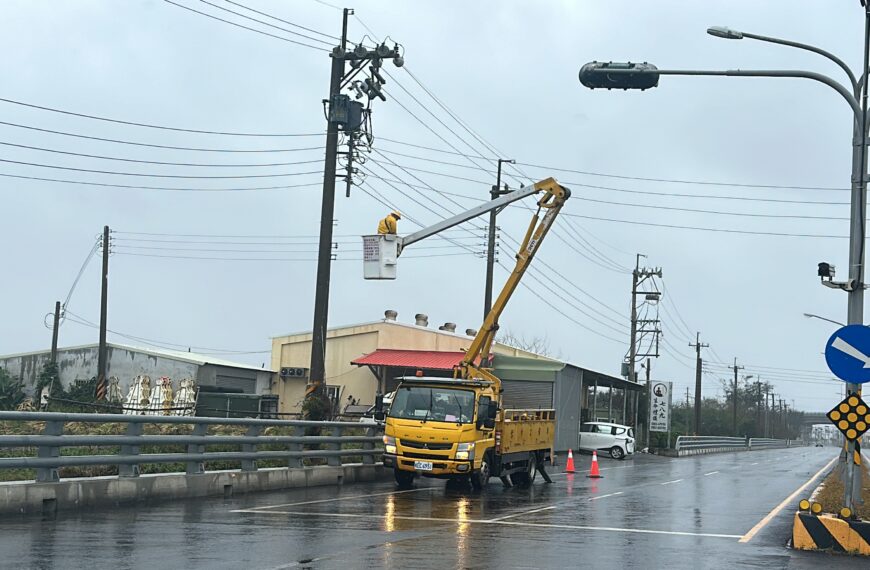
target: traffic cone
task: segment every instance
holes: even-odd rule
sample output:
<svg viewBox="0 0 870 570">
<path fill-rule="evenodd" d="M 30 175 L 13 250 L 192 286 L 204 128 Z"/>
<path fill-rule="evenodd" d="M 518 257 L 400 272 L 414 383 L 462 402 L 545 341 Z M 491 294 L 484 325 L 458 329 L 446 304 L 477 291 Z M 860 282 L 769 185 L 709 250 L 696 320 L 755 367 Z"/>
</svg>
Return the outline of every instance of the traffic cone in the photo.
<svg viewBox="0 0 870 570">
<path fill-rule="evenodd" d="M 573 454 L 571 449 L 568 450 L 568 455 L 565 473 L 574 473 L 575 471 L 574 463 Z"/>
<path fill-rule="evenodd" d="M 597 456 L 597 452 L 593 450 L 592 462 L 590 472 L 587 476 L 589 478 L 603 478 L 600 474 Z"/>
</svg>

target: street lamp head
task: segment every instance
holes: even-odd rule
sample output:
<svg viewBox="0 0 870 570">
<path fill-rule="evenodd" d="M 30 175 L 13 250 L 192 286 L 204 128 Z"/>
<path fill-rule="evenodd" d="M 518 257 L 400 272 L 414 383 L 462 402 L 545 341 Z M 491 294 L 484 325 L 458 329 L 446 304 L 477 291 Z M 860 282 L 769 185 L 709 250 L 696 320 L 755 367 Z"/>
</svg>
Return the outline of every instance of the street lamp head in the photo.
<svg viewBox="0 0 870 570">
<path fill-rule="evenodd" d="M 712 26 L 707 29 L 707 33 L 713 36 L 726 39 L 743 39 L 743 33 L 739 31 L 733 30 L 727 27 L 721 26 Z"/>
<path fill-rule="evenodd" d="M 593 61 L 582 66 L 579 72 L 579 80 L 581 84 L 591 89 L 599 88 L 628 90 L 633 89 L 643 90 L 658 86 L 659 74 L 656 66 L 648 63 L 616 62 L 601 62 Z"/>
</svg>

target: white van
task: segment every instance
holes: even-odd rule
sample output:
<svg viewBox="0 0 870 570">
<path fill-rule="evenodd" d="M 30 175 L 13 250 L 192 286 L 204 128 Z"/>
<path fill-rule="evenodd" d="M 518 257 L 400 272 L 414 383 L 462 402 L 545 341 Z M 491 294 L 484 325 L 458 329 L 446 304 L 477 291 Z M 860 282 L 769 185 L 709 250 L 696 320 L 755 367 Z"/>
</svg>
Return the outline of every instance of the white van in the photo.
<svg viewBox="0 0 870 570">
<path fill-rule="evenodd" d="M 606 422 L 587 422 L 580 425 L 578 450 L 606 452 L 614 459 L 623 459 L 628 455 L 634 454 L 635 442 L 634 431 L 632 427 Z"/>
</svg>

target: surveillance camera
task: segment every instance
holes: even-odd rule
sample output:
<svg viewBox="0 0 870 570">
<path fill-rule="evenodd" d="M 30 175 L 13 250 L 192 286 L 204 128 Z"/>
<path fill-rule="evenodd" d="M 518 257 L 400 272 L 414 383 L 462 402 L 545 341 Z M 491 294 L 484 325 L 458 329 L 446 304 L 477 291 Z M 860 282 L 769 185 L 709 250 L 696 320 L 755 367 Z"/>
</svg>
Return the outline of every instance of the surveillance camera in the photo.
<svg viewBox="0 0 870 570">
<path fill-rule="evenodd" d="M 835 275 L 835 265 L 825 262 L 819 262 L 818 265 L 818 277 L 824 278 L 833 279 Z"/>
</svg>

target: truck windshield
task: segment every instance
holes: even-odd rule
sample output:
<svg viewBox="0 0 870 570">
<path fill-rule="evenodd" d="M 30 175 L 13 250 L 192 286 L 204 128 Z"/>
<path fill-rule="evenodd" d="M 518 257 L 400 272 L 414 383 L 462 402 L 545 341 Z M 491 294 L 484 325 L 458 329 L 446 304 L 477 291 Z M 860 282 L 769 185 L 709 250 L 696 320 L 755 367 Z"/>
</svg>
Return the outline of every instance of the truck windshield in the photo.
<svg viewBox="0 0 870 570">
<path fill-rule="evenodd" d="M 474 395 L 472 391 L 447 388 L 409 386 L 400 388 L 397 392 L 389 411 L 389 416 L 394 418 L 415 419 L 430 421 L 458 423 L 470 423 L 473 417 L 474 409 Z"/>
</svg>

